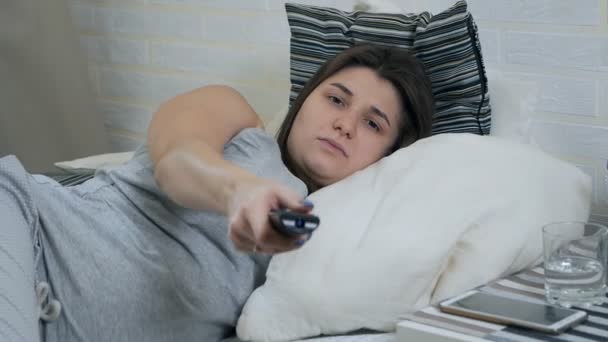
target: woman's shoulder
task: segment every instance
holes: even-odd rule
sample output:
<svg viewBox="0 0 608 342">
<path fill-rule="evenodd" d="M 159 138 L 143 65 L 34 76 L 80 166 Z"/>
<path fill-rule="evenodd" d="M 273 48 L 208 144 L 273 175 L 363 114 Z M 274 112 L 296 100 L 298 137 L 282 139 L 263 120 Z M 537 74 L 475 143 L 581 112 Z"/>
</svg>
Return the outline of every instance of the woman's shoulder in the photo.
<svg viewBox="0 0 608 342">
<path fill-rule="evenodd" d="M 275 138 L 262 127 L 247 127 L 242 129 L 229 140 L 225 147 L 235 143 L 244 142 L 250 143 L 255 146 L 262 147 L 262 146 L 266 147 L 269 145 L 278 147 L 277 143 Z"/>
<path fill-rule="evenodd" d="M 254 157 L 258 158 L 264 155 L 270 156 L 280 154 L 280 150 L 275 139 L 261 127 L 247 127 L 236 133 L 224 146 L 224 157 L 232 157 L 238 160 L 239 159 Z M 143 143 L 137 147 L 134 151 L 132 159 L 127 164 L 135 164 L 140 167 L 149 168 L 153 168 L 153 162 L 150 157 L 150 151 L 147 143 Z"/>
<path fill-rule="evenodd" d="M 261 127 L 251 127 L 240 130 L 225 146 L 224 151 L 224 158 L 249 171 L 259 176 L 276 181 L 292 188 L 305 196 L 307 192 L 305 184 L 299 179 L 292 174 L 283 162 L 279 146 L 275 138 L 269 133 Z"/>
<path fill-rule="evenodd" d="M 274 137 L 261 127 L 249 127 L 241 130 L 225 144 L 223 154 L 225 159 L 244 169 L 264 178 L 273 180 L 289 187 L 306 196 L 307 190 L 305 184 L 291 173 L 283 163 L 280 149 Z M 121 167 L 110 170 L 101 170 L 96 176 L 111 179 L 112 183 L 119 184 L 129 184 L 152 193 L 161 193 L 154 179 L 154 164 L 151 158 L 148 146 L 144 143 L 136 149 L 131 160 Z"/>
<path fill-rule="evenodd" d="M 275 139 L 267 132 L 263 128 L 257 127 L 248 127 L 241 130 L 228 141 L 224 148 L 224 157 L 236 163 L 245 168 L 249 169 L 251 165 L 258 164 L 259 161 L 280 158 L 280 149 Z M 247 162 L 246 165 L 241 165 L 243 162 Z"/>
</svg>

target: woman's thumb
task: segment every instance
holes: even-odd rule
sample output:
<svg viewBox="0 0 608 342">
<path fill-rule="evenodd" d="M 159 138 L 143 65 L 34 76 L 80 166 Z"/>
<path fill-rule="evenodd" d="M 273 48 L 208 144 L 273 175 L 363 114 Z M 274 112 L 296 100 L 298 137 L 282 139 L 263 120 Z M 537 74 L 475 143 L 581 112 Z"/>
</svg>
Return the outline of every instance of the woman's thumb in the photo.
<svg viewBox="0 0 608 342">
<path fill-rule="evenodd" d="M 283 192 L 279 198 L 281 206 L 293 210 L 308 212 L 314 208 L 314 204 L 307 199 L 295 194 L 289 194 Z"/>
</svg>

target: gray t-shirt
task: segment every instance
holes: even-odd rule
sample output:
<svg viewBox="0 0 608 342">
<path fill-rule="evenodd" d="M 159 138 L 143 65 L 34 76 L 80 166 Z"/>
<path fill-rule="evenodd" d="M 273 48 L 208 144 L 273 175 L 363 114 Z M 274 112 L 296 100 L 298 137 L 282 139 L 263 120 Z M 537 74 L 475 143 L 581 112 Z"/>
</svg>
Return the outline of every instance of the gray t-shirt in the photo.
<svg viewBox="0 0 608 342">
<path fill-rule="evenodd" d="M 44 325 L 45 341 L 216 341 L 231 335 L 243 305 L 253 290 L 263 283 L 269 258 L 261 255 L 249 255 L 236 251 L 227 235 L 227 219 L 217 213 L 197 211 L 180 207 L 167 198 L 159 189 L 153 177 L 153 166 L 146 147 L 142 146 L 136 152 L 132 160 L 122 167 L 98 172 L 95 178 L 79 186 L 68 188 L 42 182 L 37 190 L 41 228 L 40 233 L 44 261 L 38 271 L 40 277 L 50 283 L 53 295 L 64 306 L 59 320 Z M 290 173 L 282 162 L 275 140 L 261 129 L 249 128 L 240 132 L 225 146 L 224 155 L 226 159 L 260 176 L 277 181 L 305 196 L 306 186 Z"/>
</svg>

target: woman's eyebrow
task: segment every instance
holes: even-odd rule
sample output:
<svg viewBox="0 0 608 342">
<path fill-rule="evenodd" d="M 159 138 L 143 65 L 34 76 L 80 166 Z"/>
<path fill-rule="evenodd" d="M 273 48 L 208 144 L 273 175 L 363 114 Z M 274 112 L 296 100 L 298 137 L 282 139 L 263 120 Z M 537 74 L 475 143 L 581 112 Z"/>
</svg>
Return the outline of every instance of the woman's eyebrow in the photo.
<svg viewBox="0 0 608 342">
<path fill-rule="evenodd" d="M 354 95 L 352 91 L 342 84 L 337 82 L 329 84 L 333 86 L 334 86 L 340 89 L 345 93 L 350 96 L 352 96 Z"/>
<path fill-rule="evenodd" d="M 371 106 L 371 109 L 373 113 L 379 116 L 384 119 L 387 123 L 390 128 L 391 125 L 387 115 L 375 106 Z"/>
</svg>

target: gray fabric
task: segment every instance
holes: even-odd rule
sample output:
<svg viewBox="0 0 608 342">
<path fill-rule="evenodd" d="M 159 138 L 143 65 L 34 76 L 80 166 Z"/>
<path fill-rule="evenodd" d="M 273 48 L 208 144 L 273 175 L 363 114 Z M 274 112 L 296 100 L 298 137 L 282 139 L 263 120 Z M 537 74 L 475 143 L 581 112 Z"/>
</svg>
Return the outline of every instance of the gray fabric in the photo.
<svg viewBox="0 0 608 342">
<path fill-rule="evenodd" d="M 251 256 L 237 252 L 228 239 L 226 218 L 215 213 L 195 211 L 177 206 L 160 191 L 153 178 L 152 164 L 146 148 L 142 146 L 128 164 L 117 169 L 98 172 L 95 178 L 79 186 L 66 188 L 47 177 L 34 177 L 29 190 L 36 202 L 30 210 L 38 213 L 44 264 L 38 265 L 40 280 L 49 281 L 52 296 L 64 306 L 58 320 L 43 324 L 44 341 L 218 341 L 231 335 L 242 307 L 253 289 L 262 284 L 269 258 L 261 255 Z M 272 138 L 261 130 L 251 128 L 242 131 L 225 146 L 225 158 L 261 176 L 277 180 L 305 196 L 306 186 L 287 171 L 282 163 L 278 147 Z"/>
<path fill-rule="evenodd" d="M 33 201 L 27 190 L 29 181 L 24 170 L 14 157 L 8 157 L 0 159 L 0 341 L 35 341 L 39 339 L 38 324 L 38 310 L 34 288 L 35 276 L 34 265 L 33 230 L 29 227 L 34 227 L 37 219 L 35 213 L 31 210 Z"/>
</svg>

